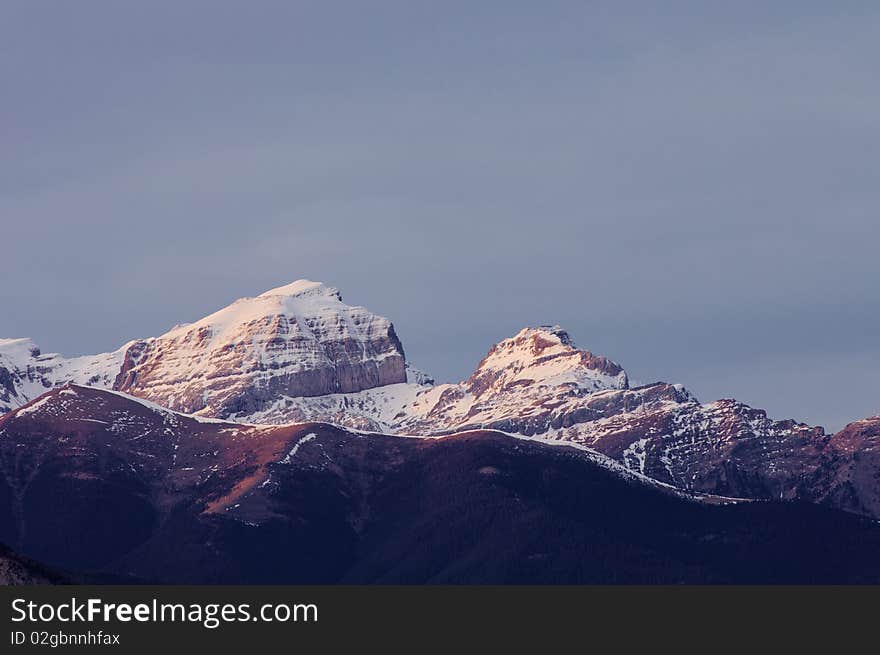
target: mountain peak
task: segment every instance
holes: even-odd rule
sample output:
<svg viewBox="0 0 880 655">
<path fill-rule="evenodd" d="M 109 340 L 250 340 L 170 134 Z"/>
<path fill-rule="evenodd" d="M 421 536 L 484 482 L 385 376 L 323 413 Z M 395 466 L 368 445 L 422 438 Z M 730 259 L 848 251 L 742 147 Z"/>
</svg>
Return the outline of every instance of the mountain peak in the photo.
<svg viewBox="0 0 880 655">
<path fill-rule="evenodd" d="M 558 325 L 540 325 L 535 327 L 526 327 L 522 329 L 515 335 L 498 343 L 496 347 L 506 345 L 510 342 L 521 344 L 527 342 L 538 349 L 553 346 L 562 347 L 566 349 L 577 349 L 568 332 Z"/>
<path fill-rule="evenodd" d="M 252 297 L 243 298 L 195 322 L 175 328 L 160 337 L 146 341 L 129 350 L 114 388 L 162 404 L 173 410 L 219 418 L 250 415 L 285 397 L 301 397 L 354 392 L 406 381 L 404 351 L 389 320 L 362 307 L 344 305 L 338 289 L 310 280 L 299 280 Z"/>
<path fill-rule="evenodd" d="M 333 318 L 340 312 L 350 309 L 342 303 L 341 295 L 338 290 L 318 282 L 302 279 L 286 285 L 269 290 L 255 297 L 240 298 L 227 306 L 193 323 L 182 324 L 174 328 L 163 336 L 177 336 L 206 329 L 210 330 L 215 343 L 233 341 L 238 339 L 244 326 L 258 322 L 262 323 L 277 317 L 289 317 L 295 320 L 297 316 Z M 300 326 L 307 335 L 311 333 L 304 324 Z"/>
<path fill-rule="evenodd" d="M 258 298 L 267 298 L 280 296 L 287 297 L 298 297 L 321 296 L 334 299 L 341 302 L 342 298 L 338 289 L 326 285 L 322 283 L 304 279 L 298 279 L 286 285 L 271 289 L 259 295 Z"/>
<path fill-rule="evenodd" d="M 72 358 L 42 353 L 30 339 L 0 339 L 0 413 L 19 407 L 52 388 L 70 382 L 117 390 L 187 413 L 199 413 L 208 417 L 247 416 L 277 402 L 291 398 L 351 393 L 382 386 L 407 382 L 405 353 L 390 321 L 362 307 L 345 305 L 337 289 L 315 281 L 301 279 L 252 297 L 242 298 L 194 322 L 179 324 L 161 336 L 130 342 L 112 353 Z"/>
<path fill-rule="evenodd" d="M 628 382 L 624 369 L 611 360 L 577 348 L 568 333 L 559 326 L 526 327 L 512 337 L 495 344 L 481 362 L 471 380 L 489 376 L 503 384 L 531 382 L 555 385 L 571 383 L 583 388 L 601 389 L 606 388 L 627 388 Z"/>
<path fill-rule="evenodd" d="M 555 325 L 541 325 L 536 328 L 526 328 L 544 333 L 549 334 L 559 339 L 561 343 L 575 348 L 575 345 L 567 331 L 557 324 Z"/>
</svg>

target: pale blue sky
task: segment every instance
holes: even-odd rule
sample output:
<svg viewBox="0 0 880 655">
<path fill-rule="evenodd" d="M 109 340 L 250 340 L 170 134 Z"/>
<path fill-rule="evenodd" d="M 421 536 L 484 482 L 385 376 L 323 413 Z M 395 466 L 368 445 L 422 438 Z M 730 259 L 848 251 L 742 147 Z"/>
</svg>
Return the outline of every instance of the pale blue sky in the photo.
<svg viewBox="0 0 880 655">
<path fill-rule="evenodd" d="M 682 382 L 704 400 L 732 395 L 771 412 L 833 427 L 880 410 L 878 155 L 880 151 L 880 7 L 875 3 L 539 2 L 51 2 L 6 0 L 0 14 L 0 337 L 32 336 L 45 349 L 77 354 L 113 349 L 129 338 L 153 335 L 245 296 L 303 276 L 339 286 L 345 299 L 393 318 L 412 362 L 444 380 L 465 378 L 492 343 L 528 324 L 561 323 L 579 344 L 617 359 L 638 379 Z"/>
</svg>

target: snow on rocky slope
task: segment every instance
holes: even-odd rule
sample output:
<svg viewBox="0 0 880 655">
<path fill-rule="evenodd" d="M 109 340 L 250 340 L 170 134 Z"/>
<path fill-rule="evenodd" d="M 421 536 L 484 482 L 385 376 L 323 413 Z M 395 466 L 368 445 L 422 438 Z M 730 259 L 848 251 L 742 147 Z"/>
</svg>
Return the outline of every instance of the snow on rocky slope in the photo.
<svg viewBox="0 0 880 655">
<path fill-rule="evenodd" d="M 569 336 L 558 327 L 528 328 L 494 346 L 469 379 L 457 385 L 441 385 L 419 394 L 401 410 L 391 428 L 396 431 L 413 434 L 441 434 L 472 429 L 494 429 L 540 439 L 581 444 L 615 459 L 629 469 L 684 490 L 737 497 L 794 499 L 804 497 L 803 479 L 821 466 L 830 437 L 823 429 L 791 421 L 774 421 L 765 412 L 730 399 L 703 404 L 682 386 L 661 382 L 631 388 L 625 370 L 610 360 L 576 348 Z"/>
<path fill-rule="evenodd" d="M 336 394 L 315 398 L 280 398 L 266 411 L 245 417 L 248 421 L 278 423 L 306 420 L 324 420 L 351 427 L 408 435 L 439 435 L 478 429 L 492 429 L 543 440 L 574 443 L 607 455 L 633 471 L 684 490 L 736 497 L 778 499 L 815 498 L 812 492 L 804 489 L 804 479 L 818 474 L 828 465 L 830 436 L 823 429 L 788 420 L 774 421 L 763 411 L 729 399 L 703 404 L 682 386 L 661 382 L 631 388 L 625 371 L 613 361 L 577 348 L 566 332 L 557 327 L 528 328 L 492 347 L 471 377 L 461 383 L 436 385 L 394 384 L 351 394 Z M 855 493 L 849 507 L 858 509 L 879 507 L 863 493 Z"/>
<path fill-rule="evenodd" d="M 876 421 L 862 422 L 833 438 L 818 427 L 768 418 L 765 412 L 729 399 L 703 404 L 681 386 L 660 382 L 631 388 L 626 372 L 615 362 L 578 348 L 560 327 L 527 328 L 493 346 L 472 375 L 462 383 L 434 385 L 431 379 L 409 367 L 391 322 L 362 308 L 345 305 L 336 289 L 303 279 L 253 298 L 245 298 L 193 324 L 178 326 L 161 337 L 131 342 L 114 353 L 69 359 L 41 353 L 29 339 L 0 340 L 0 412 L 20 406 L 51 388 L 69 382 L 126 392 L 180 412 L 244 423 L 277 424 L 322 420 L 350 428 L 404 435 L 439 435 L 478 429 L 493 429 L 541 440 L 569 442 L 594 449 L 638 473 L 688 491 L 749 498 L 818 499 L 859 512 L 880 515 L 880 492 L 873 456 L 864 455 L 877 440 Z"/>
<path fill-rule="evenodd" d="M 579 402 L 597 392 L 626 389 L 628 385 L 627 375 L 621 367 L 610 360 L 576 348 L 567 333 L 557 327 L 525 328 L 516 335 L 493 346 L 469 379 L 459 384 L 438 386 L 420 395 L 405 409 L 394 427 L 411 432 L 438 432 L 485 427 L 532 435 L 544 432 L 554 425 L 554 417 L 559 407 Z"/>
<path fill-rule="evenodd" d="M 18 407 L 51 388 L 68 382 L 121 390 L 179 411 L 220 418 L 249 415 L 270 410 L 273 404 L 288 397 L 311 397 L 359 392 L 366 389 L 407 383 L 404 351 L 390 321 L 365 309 L 344 304 L 338 290 L 313 281 L 300 280 L 252 298 L 246 298 L 192 324 L 178 326 L 160 337 L 131 342 L 114 353 L 69 359 L 56 355 L 42 355 L 35 345 L 26 339 L 0 341 L 0 412 Z"/>
<path fill-rule="evenodd" d="M 129 344 L 114 352 L 92 356 L 65 358 L 58 354 L 43 354 L 35 343 L 29 339 L 0 339 L 0 414 L 20 406 L 41 395 L 50 389 L 74 380 L 86 385 L 102 388 L 111 388 L 119 372 Z"/>
<path fill-rule="evenodd" d="M 338 393 L 350 393 L 406 381 L 405 356 L 391 322 L 362 308 L 345 305 L 337 289 L 314 282 L 301 280 L 251 298 L 245 298 L 193 324 L 179 326 L 159 338 L 146 340 L 129 349 L 114 388 L 155 401 L 174 410 L 221 418 L 257 413 L 282 397 L 312 397 Z"/>
</svg>

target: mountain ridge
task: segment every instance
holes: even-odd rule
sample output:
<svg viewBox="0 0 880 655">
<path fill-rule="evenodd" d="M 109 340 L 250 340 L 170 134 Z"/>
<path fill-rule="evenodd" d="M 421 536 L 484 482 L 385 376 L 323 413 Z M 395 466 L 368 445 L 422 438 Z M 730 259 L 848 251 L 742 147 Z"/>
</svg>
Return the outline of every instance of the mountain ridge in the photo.
<svg viewBox="0 0 880 655">
<path fill-rule="evenodd" d="M 614 459 L 632 471 L 688 492 L 761 499 L 797 499 L 829 504 L 853 512 L 880 517 L 880 489 L 874 445 L 879 421 L 865 419 L 861 428 L 848 426 L 835 435 L 793 420 L 772 420 L 764 412 L 729 398 L 703 404 L 682 385 L 658 382 L 632 387 L 625 369 L 611 359 L 578 348 L 568 333 L 558 326 L 528 327 L 492 346 L 466 381 L 438 385 L 412 368 L 390 321 L 363 308 L 345 305 L 337 288 L 300 279 L 250 298 L 244 298 L 194 323 L 177 326 L 161 337 L 131 342 L 115 353 L 65 360 L 57 355 L 45 355 L 29 340 L 0 340 L 0 402 L 12 403 L 67 381 L 121 391 L 187 414 L 238 422 L 279 425 L 321 420 L 353 429 L 404 435 L 439 435 L 489 429 L 531 438 L 577 444 Z"/>
<path fill-rule="evenodd" d="M 605 466 L 585 449 L 479 430 L 432 439 L 361 433 L 331 425 L 251 426 L 184 415 L 121 393 L 73 385 L 53 390 L 28 405 L 0 417 L 0 541 L 11 544 L 16 552 L 81 579 L 173 584 L 446 583 L 812 583 L 880 582 L 880 526 L 874 521 L 804 503 L 744 502 L 694 497 L 626 472 L 621 465 Z"/>
</svg>

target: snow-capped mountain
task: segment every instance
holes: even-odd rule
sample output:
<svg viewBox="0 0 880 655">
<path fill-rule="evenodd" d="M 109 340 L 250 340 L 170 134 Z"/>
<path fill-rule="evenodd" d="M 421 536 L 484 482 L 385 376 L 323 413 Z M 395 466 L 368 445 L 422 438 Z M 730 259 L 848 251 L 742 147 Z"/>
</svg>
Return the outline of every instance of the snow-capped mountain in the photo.
<svg viewBox="0 0 880 655">
<path fill-rule="evenodd" d="M 0 340 L 0 412 L 15 408 L 53 387 L 69 382 L 124 391 L 176 410 L 213 417 L 246 416 L 265 410 L 279 399 L 343 394 L 406 382 L 407 374 L 403 349 L 390 321 L 365 309 L 344 304 L 338 290 L 315 282 L 300 280 L 252 298 L 241 299 L 223 309 L 192 324 L 180 325 L 160 337 L 130 342 L 114 353 L 69 359 L 56 355 L 43 355 L 30 340 Z"/>
<path fill-rule="evenodd" d="M 159 337 L 131 342 L 113 353 L 69 359 L 43 353 L 26 339 L 0 341 L 0 412 L 20 406 L 54 387 L 68 382 L 125 392 L 180 412 L 250 424 L 282 424 L 321 421 L 357 429 L 402 435 L 441 435 L 477 429 L 493 429 L 540 440 L 578 444 L 613 458 L 632 471 L 684 490 L 728 496 L 769 499 L 806 499 L 880 517 L 880 491 L 874 454 L 878 419 L 854 424 L 836 436 L 792 420 L 772 421 L 765 412 L 730 399 L 703 404 L 680 385 L 659 382 L 631 388 L 626 371 L 615 362 L 579 348 L 559 326 L 527 328 L 491 347 L 472 375 L 461 383 L 435 385 L 429 377 L 410 367 L 390 321 L 363 308 L 344 304 L 337 289 L 302 279 L 252 298 L 245 298 L 195 323 L 179 326 Z"/>
<path fill-rule="evenodd" d="M 606 358 L 576 348 L 566 332 L 557 326 L 524 329 L 516 335 L 493 346 L 469 379 L 459 384 L 441 385 L 419 395 L 405 407 L 392 428 L 416 433 L 440 433 L 469 428 L 486 427 L 529 435 L 539 434 L 562 424 L 565 408 L 581 404 L 583 400 L 599 392 L 625 389 L 629 386 L 627 374 L 619 365 Z"/>
<path fill-rule="evenodd" d="M 661 382 L 630 388 L 626 372 L 616 363 L 578 348 L 560 327 L 528 328 L 492 347 L 473 375 L 465 382 L 418 391 L 393 418 L 390 431 L 409 434 L 442 434 L 471 429 L 494 429 L 544 440 L 574 443 L 590 448 L 617 460 L 629 469 L 684 490 L 735 497 L 827 501 L 857 512 L 880 515 L 879 485 L 864 485 L 842 495 L 839 480 L 831 484 L 836 491 L 819 492 L 803 482 L 813 476 L 824 477 L 843 460 L 850 466 L 850 457 L 836 450 L 836 441 L 822 429 L 790 420 L 774 421 L 763 411 L 729 399 L 703 404 L 682 386 Z"/>
<path fill-rule="evenodd" d="M 266 407 L 281 396 L 310 397 L 336 393 L 349 393 L 406 381 L 405 354 L 391 322 L 364 309 L 343 304 L 339 290 L 315 282 L 301 280 L 251 298 L 245 298 L 193 324 L 179 326 L 159 338 L 146 340 L 129 348 L 114 388 L 184 412 L 222 418 L 234 415 L 249 415 Z"/>
<path fill-rule="evenodd" d="M 541 433 L 559 422 L 547 415 L 551 408 L 576 405 L 598 391 L 628 388 L 628 379 L 624 370 L 614 362 L 575 347 L 567 333 L 557 326 L 524 329 L 516 335 L 493 346 L 471 377 L 462 383 L 434 385 L 430 377 L 408 368 L 408 382 L 375 387 L 355 394 L 333 394 L 317 398 L 282 397 L 264 411 L 235 417 L 249 422 L 274 423 L 308 420 L 326 420 L 350 427 L 410 434 L 440 434 L 474 428 L 490 428 L 530 435 Z"/>
</svg>

